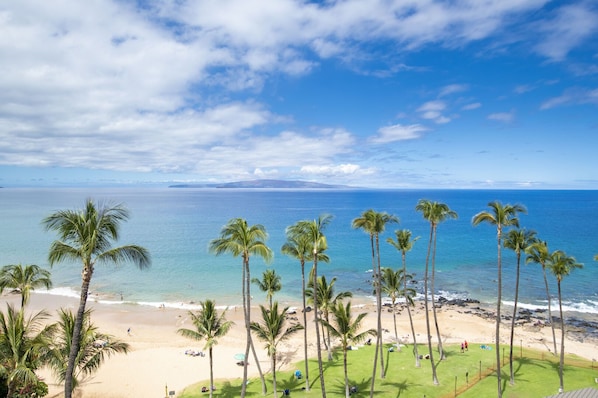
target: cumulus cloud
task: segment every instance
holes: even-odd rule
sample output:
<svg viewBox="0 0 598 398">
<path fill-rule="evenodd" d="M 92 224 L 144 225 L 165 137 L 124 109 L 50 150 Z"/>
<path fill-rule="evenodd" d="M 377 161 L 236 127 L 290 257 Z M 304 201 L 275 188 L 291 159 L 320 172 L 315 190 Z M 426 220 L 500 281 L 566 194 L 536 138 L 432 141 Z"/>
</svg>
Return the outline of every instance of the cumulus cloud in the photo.
<svg viewBox="0 0 598 398">
<path fill-rule="evenodd" d="M 429 130 L 429 129 L 419 124 L 404 125 L 396 124 L 395 125 L 387 126 L 380 128 L 377 135 L 371 138 L 370 141 L 377 144 L 414 139 L 420 138 L 423 133 Z"/>
<path fill-rule="evenodd" d="M 420 106 L 417 110 L 422 118 L 433 121 L 438 124 L 442 124 L 450 122 L 451 119 L 443 115 L 442 112 L 447 108 L 446 102 L 439 100 L 432 100 L 434 101 L 429 101 Z"/>
<path fill-rule="evenodd" d="M 481 103 L 477 102 L 473 103 L 471 103 L 463 106 L 461 109 L 464 110 L 474 110 L 479 108 L 482 106 Z"/>
</svg>

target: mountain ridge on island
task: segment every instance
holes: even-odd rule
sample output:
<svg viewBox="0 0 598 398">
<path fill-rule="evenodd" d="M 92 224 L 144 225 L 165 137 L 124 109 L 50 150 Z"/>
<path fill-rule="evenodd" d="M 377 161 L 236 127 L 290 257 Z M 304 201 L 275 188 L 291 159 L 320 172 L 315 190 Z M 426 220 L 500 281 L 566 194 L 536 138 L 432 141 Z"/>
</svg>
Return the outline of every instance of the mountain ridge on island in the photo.
<svg viewBox="0 0 598 398">
<path fill-rule="evenodd" d="M 170 185 L 169 188 L 252 188 L 261 189 L 265 188 L 274 189 L 347 189 L 352 187 L 341 185 L 336 185 L 298 180 L 286 180 L 264 179 L 257 179 L 259 180 L 240 181 L 224 183 L 202 184 L 180 184 Z"/>
</svg>

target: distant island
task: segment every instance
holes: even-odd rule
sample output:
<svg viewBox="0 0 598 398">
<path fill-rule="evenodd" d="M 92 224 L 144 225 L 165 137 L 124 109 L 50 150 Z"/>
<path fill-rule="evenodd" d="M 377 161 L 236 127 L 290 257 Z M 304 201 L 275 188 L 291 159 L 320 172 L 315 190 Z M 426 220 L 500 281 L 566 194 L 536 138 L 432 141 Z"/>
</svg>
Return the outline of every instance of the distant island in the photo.
<svg viewBox="0 0 598 398">
<path fill-rule="evenodd" d="M 260 188 L 260 189 L 264 188 L 297 189 L 346 189 L 351 187 L 340 185 L 334 185 L 305 181 L 301 181 L 297 180 L 293 181 L 266 179 L 261 179 L 259 180 L 243 181 L 215 184 L 182 184 L 170 185 L 169 188 Z"/>
</svg>

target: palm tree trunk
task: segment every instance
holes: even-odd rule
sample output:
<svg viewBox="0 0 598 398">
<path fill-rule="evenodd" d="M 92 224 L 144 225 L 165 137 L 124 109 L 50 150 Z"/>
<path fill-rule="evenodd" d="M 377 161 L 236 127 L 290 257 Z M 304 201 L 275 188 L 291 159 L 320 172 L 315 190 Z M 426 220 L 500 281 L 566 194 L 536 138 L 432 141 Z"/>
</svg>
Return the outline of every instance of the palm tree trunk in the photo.
<svg viewBox="0 0 598 398">
<path fill-rule="evenodd" d="M 381 264 L 379 244 L 379 236 L 377 232 L 375 236 L 376 244 L 377 270 L 377 284 L 376 288 L 377 300 L 377 327 L 379 335 L 379 348 L 380 352 L 381 374 L 381 379 L 385 379 L 384 353 L 383 344 L 382 328 L 381 315 L 382 311 L 381 294 Z"/>
<path fill-rule="evenodd" d="M 421 366 L 418 352 L 415 331 L 412 316 L 410 309 L 410 302 L 407 298 L 406 292 L 407 292 L 406 264 L 406 256 L 404 250 L 402 253 L 403 277 L 405 297 L 408 314 L 412 334 L 413 338 L 413 350 L 415 357 L 415 367 L 419 368 Z"/>
<path fill-rule="evenodd" d="M 502 284 L 501 249 L 501 232 L 500 227 L 497 234 L 498 260 L 498 283 L 497 302 L 496 325 L 496 350 L 497 372 L 497 384 L 498 392 L 497 397 L 500 398 L 502 397 L 501 373 L 501 369 L 500 342 L 500 332 L 501 312 L 500 314 L 502 295 Z"/>
<path fill-rule="evenodd" d="M 247 331 L 248 346 L 251 348 L 261 382 L 262 386 L 262 394 L 266 396 L 267 388 L 265 380 L 253 342 L 252 337 L 250 330 L 250 326 L 251 322 L 250 318 L 251 306 L 250 281 L 251 281 L 250 274 L 249 262 L 247 259 L 246 268 L 246 283 L 247 305 L 247 321 L 246 325 Z M 249 352 L 247 347 L 245 355 L 244 370 L 244 374 L 247 370 L 248 362 L 248 356 Z"/>
<path fill-rule="evenodd" d="M 551 298 L 549 292 L 549 287 L 547 279 L 545 266 L 546 265 L 542 264 L 544 283 L 545 281 L 545 288 L 547 297 L 548 309 L 548 317 L 547 319 L 551 326 L 553 341 L 554 351 L 554 355 L 558 354 L 556 342 L 556 337 L 554 325 L 552 318 L 551 307 Z"/>
<path fill-rule="evenodd" d="M 565 331 L 565 327 L 562 306 L 561 284 L 561 280 L 557 279 L 558 294 L 559 304 L 559 308 L 561 320 L 561 336 L 560 359 L 559 372 L 560 382 L 560 386 L 559 391 L 560 393 L 564 392 L 564 377 L 563 373 L 564 369 L 564 349 Z"/>
<path fill-rule="evenodd" d="M 381 337 L 380 339 L 381 332 L 381 328 L 377 327 L 375 350 L 373 366 L 371 382 L 370 391 L 370 398 L 372 398 L 374 393 L 377 367 L 379 347 L 381 342 Z M 375 254 L 374 241 L 373 234 L 370 234 L 371 247 L 372 253 L 372 265 L 373 279 L 375 284 L 379 283 L 378 277 L 376 274 Z M 377 286 L 376 289 L 377 311 L 379 317 L 380 315 L 380 311 L 378 308 L 379 301 L 377 296 Z"/>
<path fill-rule="evenodd" d="M 396 299 L 394 296 L 392 300 L 393 316 L 393 321 L 395 336 L 395 341 L 398 349 L 400 347 L 399 343 L 397 327 L 396 316 L 396 311 L 395 307 Z"/>
<path fill-rule="evenodd" d="M 213 388 L 214 390 L 213 383 L 213 350 L 211 346 L 209 349 L 209 356 L 210 376 L 210 386 L 209 397 L 212 398 L 213 396 Z"/>
<path fill-rule="evenodd" d="M 246 281 L 248 280 L 247 271 L 247 266 L 244 258 L 243 265 L 243 278 L 242 285 L 243 307 L 244 316 L 246 332 L 246 346 L 244 354 L 243 375 L 243 379 L 241 393 L 241 398 L 244 398 L 246 394 L 247 378 L 247 368 L 249 355 L 251 335 L 250 332 L 250 326 L 248 308 L 249 307 L 248 302 L 247 285 Z"/>
<path fill-rule="evenodd" d="M 79 306 L 73 327 L 73 333 L 65 377 L 65 398 L 71 398 L 73 386 L 73 377 L 76 359 L 78 355 L 80 347 L 80 336 L 83 324 L 84 316 L 90 283 L 93 272 L 93 266 L 84 265 L 82 273 L 82 285 Z"/>
<path fill-rule="evenodd" d="M 327 344 L 326 342 L 327 347 L 328 361 L 332 361 L 333 359 L 331 347 L 331 343 L 330 332 L 327 328 L 326 333 Z M 329 323 L 329 316 L 328 312 L 326 312 L 325 317 L 326 323 L 330 324 Z"/>
<path fill-rule="evenodd" d="M 509 363 L 510 361 L 510 384 L 514 385 L 515 381 L 514 377 L 513 362 L 513 349 L 514 335 L 515 323 L 517 315 L 518 300 L 518 296 L 520 277 L 520 264 L 521 254 L 519 251 L 517 254 L 516 285 L 515 286 L 515 294 L 513 315 L 511 323 L 510 346 Z"/>
<path fill-rule="evenodd" d="M 438 348 L 440 360 L 446 359 L 443 350 L 442 341 L 439 329 L 435 301 L 435 294 L 434 296 L 435 288 L 435 266 L 436 244 L 436 227 L 434 227 L 433 240 L 432 265 L 431 290 L 430 288 L 431 293 L 431 297 L 433 313 L 434 322 L 437 335 L 438 343 Z"/>
<path fill-rule="evenodd" d="M 429 265 L 429 260 L 432 242 L 433 234 L 433 230 L 431 226 L 429 245 L 428 243 L 428 250 L 426 258 L 424 284 L 425 303 L 426 323 L 427 334 L 429 354 L 432 371 L 433 382 L 434 386 L 439 384 L 436 372 L 436 367 L 433 356 L 432 343 L 432 337 L 430 333 L 429 307 L 428 302 L 428 294 L 429 290 L 428 287 Z"/>
<path fill-rule="evenodd" d="M 274 397 L 277 398 L 277 391 L 276 372 L 276 353 L 275 351 L 272 355 L 272 369 L 273 381 L 273 385 Z"/>
<path fill-rule="evenodd" d="M 314 315 L 315 326 L 316 334 L 316 344 L 318 363 L 320 381 L 322 398 L 326 397 L 324 376 L 323 372 L 323 368 L 321 350 L 321 339 L 319 329 L 319 319 L 317 299 L 317 249 L 317 242 L 314 242 L 314 261 L 313 284 L 314 288 L 313 289 Z"/>
<path fill-rule="evenodd" d="M 343 346 L 343 362 L 344 370 L 345 390 L 346 398 L 350 398 L 349 383 L 348 375 L 347 352 L 347 348 Z"/>
<path fill-rule="evenodd" d="M 302 283 L 302 293 L 303 315 L 303 322 L 304 330 L 303 328 L 304 338 L 304 349 L 305 371 L 305 390 L 309 392 L 309 369 L 308 360 L 307 337 L 307 319 L 306 308 L 305 285 L 305 269 L 304 262 L 302 259 L 301 263 Z"/>
</svg>

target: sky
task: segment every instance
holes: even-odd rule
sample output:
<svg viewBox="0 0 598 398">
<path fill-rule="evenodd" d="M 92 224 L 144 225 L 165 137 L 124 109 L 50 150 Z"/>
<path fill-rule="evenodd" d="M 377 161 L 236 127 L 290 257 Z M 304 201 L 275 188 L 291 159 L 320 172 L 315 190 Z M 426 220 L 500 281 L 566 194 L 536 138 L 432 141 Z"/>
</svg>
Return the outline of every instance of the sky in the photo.
<svg viewBox="0 0 598 398">
<path fill-rule="evenodd" d="M 51 1 L 21 0 L 0 2 L 0 186 L 62 186 L 128 184 L 211 183 L 263 179 L 299 180 L 373 188 L 438 189 L 598 189 L 598 3 L 594 0 L 549 1 L 543 0 L 154 0 L 63 0 Z"/>
</svg>

